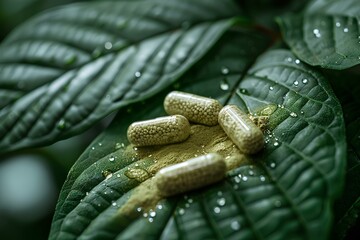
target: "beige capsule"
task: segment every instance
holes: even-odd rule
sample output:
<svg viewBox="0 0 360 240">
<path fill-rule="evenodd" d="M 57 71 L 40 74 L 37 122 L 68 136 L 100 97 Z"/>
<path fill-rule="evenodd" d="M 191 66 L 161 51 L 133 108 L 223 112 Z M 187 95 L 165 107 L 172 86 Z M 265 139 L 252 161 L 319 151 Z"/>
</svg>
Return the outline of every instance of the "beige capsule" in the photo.
<svg viewBox="0 0 360 240">
<path fill-rule="evenodd" d="M 225 177 L 226 169 L 226 165 L 222 156 L 216 153 L 212 153 L 204 155 L 185 161 L 181 163 L 166 167 L 160 170 L 155 176 L 155 182 L 157 187 L 159 191 L 162 196 L 170 196 L 196 189 L 206 186 L 221 180 Z"/>
<path fill-rule="evenodd" d="M 169 93 L 166 97 L 164 101 L 164 106 L 165 110 L 169 115 L 173 115 L 178 114 L 185 116 L 189 121 L 206 125 L 213 126 L 218 124 L 218 116 L 220 109 L 221 111 L 222 106 L 217 100 L 196 95 L 188 93 L 175 91 Z"/>
<path fill-rule="evenodd" d="M 227 105 L 220 111 L 219 116 L 219 123 L 225 132 L 234 143 L 238 147 L 240 151 L 246 154 L 251 154 L 255 153 L 259 151 L 263 148 L 264 144 L 264 136 L 260 128 L 255 125 L 251 120 L 246 113 L 242 112 L 237 106 L 233 105 Z"/>
<path fill-rule="evenodd" d="M 127 135 L 129 142 L 136 146 L 144 146 L 161 145 L 174 143 L 181 142 L 187 139 L 190 133 L 190 125 L 188 121 L 184 116 L 178 115 L 173 116 L 161 117 L 150 120 L 135 122 L 130 125 L 127 131 Z"/>
</svg>

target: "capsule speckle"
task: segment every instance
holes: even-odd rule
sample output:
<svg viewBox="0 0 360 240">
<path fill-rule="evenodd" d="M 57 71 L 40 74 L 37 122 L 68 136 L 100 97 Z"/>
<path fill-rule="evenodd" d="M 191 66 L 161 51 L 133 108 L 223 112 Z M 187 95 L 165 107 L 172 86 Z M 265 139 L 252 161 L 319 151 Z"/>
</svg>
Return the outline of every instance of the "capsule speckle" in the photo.
<svg viewBox="0 0 360 240">
<path fill-rule="evenodd" d="M 196 189 L 206 186 L 221 180 L 225 177 L 226 169 L 226 165 L 224 161 L 222 156 L 216 153 L 212 153 L 200 156 L 181 163 L 166 167 L 160 170 L 155 176 L 155 182 L 158 189 L 161 195 L 166 196 L 170 196 Z"/>
<path fill-rule="evenodd" d="M 219 116 L 219 123 L 225 132 L 234 143 L 236 144 L 240 151 L 246 154 L 252 154 L 257 152 L 263 148 L 264 142 L 264 137 L 262 132 L 251 120 L 246 113 L 242 112 L 239 108 L 234 105 L 227 105 L 220 111 Z"/>
<path fill-rule="evenodd" d="M 187 139 L 190 133 L 190 125 L 188 121 L 184 116 L 179 115 L 170 116 L 157 118 L 150 120 L 135 122 L 130 125 L 127 132 L 127 136 L 130 143 L 131 143 L 135 146 L 144 146 L 161 145 L 175 143 L 183 141 Z"/>
<path fill-rule="evenodd" d="M 164 106 L 165 110 L 169 115 L 173 115 L 178 114 L 185 116 L 189 121 L 206 125 L 211 126 L 218 125 L 218 120 L 217 122 L 219 111 L 221 110 L 222 106 L 217 100 L 204 97 L 188 93 L 181 92 L 177 91 L 173 91 L 167 95 L 164 101 Z"/>
</svg>

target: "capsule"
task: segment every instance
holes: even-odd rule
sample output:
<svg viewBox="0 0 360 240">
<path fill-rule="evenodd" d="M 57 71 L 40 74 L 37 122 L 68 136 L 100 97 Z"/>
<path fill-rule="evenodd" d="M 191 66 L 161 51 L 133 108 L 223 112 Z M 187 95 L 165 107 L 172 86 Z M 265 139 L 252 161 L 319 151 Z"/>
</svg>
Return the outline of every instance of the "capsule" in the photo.
<svg viewBox="0 0 360 240">
<path fill-rule="evenodd" d="M 263 148 L 264 144 L 264 137 L 262 132 L 251 120 L 246 113 L 242 112 L 237 106 L 233 105 L 227 105 L 220 111 L 219 116 L 219 123 L 227 135 L 232 140 L 242 153 L 251 154 L 255 153 L 259 151 Z"/>
<path fill-rule="evenodd" d="M 148 146 L 169 144 L 174 143 L 181 142 L 187 139 L 190 133 L 190 125 L 188 121 L 184 116 L 179 115 L 170 116 L 157 118 L 150 120 L 135 122 L 130 125 L 127 131 L 127 135 L 129 142 L 136 146 Z"/>
<path fill-rule="evenodd" d="M 164 106 L 165 110 L 169 115 L 173 115 L 178 114 L 185 116 L 189 121 L 206 125 L 213 126 L 218 124 L 218 116 L 220 109 L 221 111 L 222 106 L 217 100 L 204 97 L 188 93 L 181 92 L 177 91 L 169 92 L 164 101 Z"/>
<path fill-rule="evenodd" d="M 155 182 L 158 189 L 161 195 L 166 197 L 174 195 L 203 187 L 219 181 L 225 177 L 226 169 L 226 165 L 224 161 L 222 156 L 216 153 L 211 153 L 209 154 L 200 156 L 200 157 L 190 159 L 190 160 L 161 169 L 155 176 Z"/>
</svg>

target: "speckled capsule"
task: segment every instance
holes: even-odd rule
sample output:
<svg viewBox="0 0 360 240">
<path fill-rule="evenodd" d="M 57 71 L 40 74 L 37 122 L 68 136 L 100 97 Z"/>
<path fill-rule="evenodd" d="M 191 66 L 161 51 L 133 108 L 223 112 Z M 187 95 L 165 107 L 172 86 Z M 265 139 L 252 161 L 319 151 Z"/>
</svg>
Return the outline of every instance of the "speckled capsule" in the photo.
<svg viewBox="0 0 360 240">
<path fill-rule="evenodd" d="M 154 179 L 159 192 L 163 196 L 171 196 L 175 195 L 206 186 L 219 181 L 225 177 L 226 169 L 226 165 L 222 156 L 216 153 L 210 153 L 199 157 L 193 158 L 184 162 L 163 168 L 156 174 Z"/>
<path fill-rule="evenodd" d="M 206 125 L 213 126 L 218 124 L 218 116 L 220 109 L 221 111 L 222 106 L 217 100 L 196 95 L 188 93 L 175 91 L 169 93 L 166 97 L 164 101 L 164 106 L 165 110 L 169 115 L 173 115 L 178 114 L 185 116 L 189 121 Z"/>
<path fill-rule="evenodd" d="M 259 151 L 263 148 L 264 144 L 264 136 L 260 128 L 255 125 L 251 120 L 246 113 L 242 112 L 237 106 L 233 105 L 227 105 L 220 111 L 219 116 L 219 123 L 229 138 L 233 141 L 240 151 L 246 154 L 253 154 Z"/>
<path fill-rule="evenodd" d="M 188 121 L 184 116 L 178 115 L 173 116 L 161 117 L 150 120 L 135 122 L 130 125 L 127 131 L 127 135 L 129 142 L 136 146 L 148 146 L 169 144 L 174 143 L 181 142 L 187 139 L 190 133 L 190 125 Z"/>
</svg>

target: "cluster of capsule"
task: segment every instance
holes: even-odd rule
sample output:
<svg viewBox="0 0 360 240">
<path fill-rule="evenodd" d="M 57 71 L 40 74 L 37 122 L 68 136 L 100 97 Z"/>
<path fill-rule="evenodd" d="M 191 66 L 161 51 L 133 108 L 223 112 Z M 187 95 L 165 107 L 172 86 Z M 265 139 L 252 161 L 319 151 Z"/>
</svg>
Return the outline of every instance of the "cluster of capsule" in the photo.
<svg viewBox="0 0 360 240">
<path fill-rule="evenodd" d="M 164 106 L 165 110 L 170 116 L 144 121 L 134 123 L 129 126 L 127 134 L 129 142 L 136 146 L 148 146 L 168 144 L 181 142 L 187 139 L 190 134 L 190 126 L 189 121 L 209 126 L 213 126 L 219 124 L 227 135 L 244 154 L 252 154 L 262 150 L 264 143 L 264 137 L 261 130 L 247 115 L 234 105 L 228 105 L 224 107 L 216 100 L 192 94 L 176 91 L 168 94 L 164 101 Z M 224 178 L 226 171 L 226 165 L 222 156 L 216 153 L 212 153 L 161 169 L 155 176 L 155 180 L 157 187 L 162 195 L 169 196 L 195 189 L 211 184 Z"/>
</svg>

